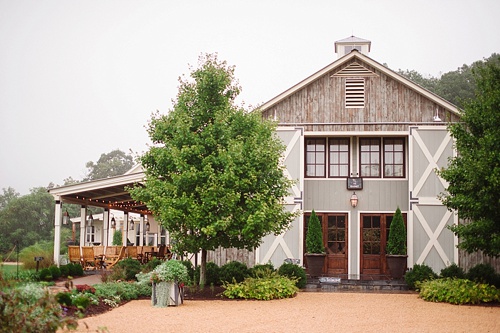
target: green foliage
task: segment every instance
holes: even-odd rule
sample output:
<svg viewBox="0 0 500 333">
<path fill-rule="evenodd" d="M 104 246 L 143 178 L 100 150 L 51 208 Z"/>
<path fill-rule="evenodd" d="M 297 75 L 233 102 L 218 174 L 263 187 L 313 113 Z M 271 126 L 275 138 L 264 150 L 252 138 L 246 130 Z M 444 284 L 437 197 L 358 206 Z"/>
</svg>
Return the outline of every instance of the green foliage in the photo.
<svg viewBox="0 0 500 333">
<path fill-rule="evenodd" d="M 306 242 L 306 252 L 312 254 L 326 253 L 323 242 L 323 236 L 322 227 L 320 222 L 314 210 L 313 210 L 309 219 L 307 227 Z"/>
<path fill-rule="evenodd" d="M 214 263 L 212 262 L 208 262 L 206 266 L 206 278 L 205 285 L 217 285 L 217 286 L 221 284 L 219 277 L 220 273 L 220 267 Z M 194 281 L 200 281 L 200 266 L 197 266 L 194 273 Z"/>
<path fill-rule="evenodd" d="M 51 274 L 53 279 L 56 280 L 60 278 L 61 276 L 61 272 L 60 268 L 55 265 L 51 265 L 49 268 L 49 270 Z"/>
<path fill-rule="evenodd" d="M 128 171 L 132 168 L 134 164 L 133 157 L 129 155 L 118 149 L 114 150 L 107 154 L 102 153 L 99 159 L 96 163 L 90 161 L 86 163 L 87 171 L 88 175 L 82 180 L 86 181 L 106 178 L 121 175 Z"/>
<path fill-rule="evenodd" d="M 39 271 L 39 277 L 41 281 L 49 281 L 53 280 L 53 277 L 51 271 L 47 268 L 45 268 Z"/>
<path fill-rule="evenodd" d="M 180 262 L 186 267 L 190 281 L 189 283 L 194 283 L 195 281 L 194 277 L 195 271 L 194 267 L 191 261 L 189 260 L 185 260 Z"/>
<path fill-rule="evenodd" d="M 456 264 L 454 263 L 449 266 L 442 269 L 440 273 L 440 278 L 457 278 L 461 279 L 465 278 L 465 273 L 463 269 Z"/>
<path fill-rule="evenodd" d="M 40 241 L 21 250 L 19 257 L 25 269 L 36 269 L 36 262 L 34 261 L 34 257 L 43 257 L 43 260 L 39 262 L 39 268 L 47 268 L 53 265 L 53 258 L 54 252 L 53 241 Z"/>
<path fill-rule="evenodd" d="M 145 264 L 143 265 L 142 270 L 144 272 L 148 272 L 152 271 L 152 270 L 163 262 L 159 259 L 155 257 L 154 258 L 150 260 Z"/>
<path fill-rule="evenodd" d="M 458 246 L 470 253 L 480 250 L 485 254 L 491 256 L 500 256 L 500 250 L 500 186 L 500 56 L 495 60 L 477 66 L 474 71 L 476 86 L 474 99 L 466 103 L 462 113 L 460 122 L 452 124 L 449 128 L 452 136 L 456 141 L 457 156 L 452 159 L 447 168 L 440 171 L 439 175 L 449 183 L 447 190 L 440 198 L 444 205 L 458 212 L 461 223 L 449 227 L 461 240 Z"/>
<path fill-rule="evenodd" d="M 113 271 L 112 276 L 114 276 L 115 269 L 118 273 L 114 280 L 126 280 L 128 281 L 136 279 L 136 275 L 141 271 L 141 265 L 139 261 L 131 258 L 125 258 L 117 263 L 112 269 Z"/>
<path fill-rule="evenodd" d="M 74 263 L 70 263 L 66 265 L 68 268 L 69 272 L 69 276 L 83 276 L 84 274 L 83 267 L 79 264 Z"/>
<path fill-rule="evenodd" d="M 269 263 L 263 264 L 257 264 L 250 268 L 250 276 L 253 277 L 259 277 L 266 273 L 267 272 L 274 272 L 275 270 L 274 266 L 270 261 Z"/>
<path fill-rule="evenodd" d="M 15 269 L 9 272 L 5 272 L 3 275 L 3 279 L 7 281 L 14 280 L 16 280 L 20 282 L 35 282 L 40 280 L 40 272 L 36 272 L 35 270 L 28 270 L 20 268 L 18 273 Z"/>
<path fill-rule="evenodd" d="M 200 67 L 190 72 L 190 79 L 180 79 L 179 92 L 173 108 L 167 115 L 155 114 L 149 123 L 148 132 L 153 144 L 140 159 L 146 175 L 145 180 L 141 185 L 129 190 L 134 200 L 144 202 L 176 241 L 174 248 L 176 252 L 202 253 L 202 266 L 206 261 L 206 251 L 219 247 L 252 249 L 260 245 L 264 236 L 273 233 L 278 234 L 286 230 L 297 213 L 288 212 L 281 204 L 293 182 L 285 176 L 280 162 L 285 148 L 275 133 L 275 124 L 268 120 L 264 120 L 258 111 L 249 112 L 235 105 L 235 99 L 241 90 L 235 83 L 234 68 L 218 60 L 214 54 L 200 58 Z"/>
<path fill-rule="evenodd" d="M 68 275 L 71 276 L 69 267 L 66 265 L 62 265 L 59 267 L 60 271 L 60 275 L 63 277 L 67 277 Z"/>
<path fill-rule="evenodd" d="M 406 229 L 404 223 L 403 217 L 400 208 L 398 207 L 392 220 L 390 227 L 389 235 L 387 243 L 386 253 L 390 255 L 406 255 L 407 251 L 406 243 L 407 239 Z"/>
<path fill-rule="evenodd" d="M 190 281 L 187 269 L 185 265 L 181 261 L 175 260 L 167 260 L 162 263 L 153 269 L 150 275 L 153 282 L 188 282 Z"/>
<path fill-rule="evenodd" d="M 151 288 L 134 282 L 108 282 L 108 283 L 95 284 L 95 295 L 100 298 L 113 299 L 118 296 L 120 300 L 129 300 L 136 299 L 140 296 L 151 296 Z"/>
<path fill-rule="evenodd" d="M 220 267 L 219 277 L 220 283 L 228 282 L 232 283 L 236 282 L 237 283 L 242 282 L 245 278 L 249 276 L 249 270 L 246 264 L 236 261 L 232 261 L 227 263 Z"/>
<path fill-rule="evenodd" d="M 296 281 L 292 279 L 279 275 L 275 272 L 270 272 L 270 276 L 259 278 L 248 277 L 243 282 L 234 284 L 223 284 L 226 289 L 223 293 L 224 296 L 231 299 L 246 299 L 267 300 L 287 298 L 295 296 L 298 289 L 295 285 Z"/>
<path fill-rule="evenodd" d="M 437 278 L 437 274 L 433 272 L 432 268 L 424 264 L 418 265 L 420 264 L 415 264 L 412 269 L 408 270 L 404 276 L 405 281 L 410 289 L 414 290 L 418 290 L 421 282 L 426 281 L 433 280 Z"/>
<path fill-rule="evenodd" d="M 488 284 L 496 286 L 498 288 L 500 288 L 500 275 L 496 273 L 493 267 L 489 264 L 477 264 L 468 271 L 466 275 L 467 279 L 475 282 Z"/>
<path fill-rule="evenodd" d="M 20 197 L 13 197 L 9 199 L 7 204 L 4 208 L 0 210 L 0 228 L 2 231 L 0 238 L 0 253 L 9 253 L 17 243 L 21 252 L 26 247 L 30 246 L 38 242 L 50 242 L 54 240 L 52 235 L 54 220 L 54 198 L 48 193 L 46 188 L 40 187 L 31 189 L 31 193 Z M 52 264 L 51 259 L 53 256 L 53 250 L 49 256 L 35 253 L 22 260 L 26 264 L 28 264 L 27 268 L 33 268 L 33 256 L 44 256 L 45 260 L 41 264 L 47 267 Z M 15 259 L 16 252 L 12 253 Z"/>
<path fill-rule="evenodd" d="M 60 292 L 56 294 L 56 299 L 59 304 L 68 306 L 72 305 L 72 300 L 71 295 L 73 295 L 69 292 Z"/>
<path fill-rule="evenodd" d="M 306 270 L 298 265 L 289 263 L 283 263 L 278 270 L 278 274 L 282 276 L 285 276 L 292 279 L 296 280 L 295 286 L 300 289 L 304 289 L 306 287 L 307 281 Z"/>
<path fill-rule="evenodd" d="M 77 293 L 79 294 L 73 295 L 72 300 L 72 304 L 78 308 L 80 310 L 84 310 L 90 305 L 91 301 L 91 300 L 87 294 Z"/>
<path fill-rule="evenodd" d="M 0 290 L 0 332 L 18 333 L 41 332 L 55 332 L 59 329 L 68 328 L 76 328 L 77 324 L 75 320 L 63 317 L 61 307 L 52 294 L 45 290 L 38 284 L 26 284 L 15 287 L 7 285 L 2 285 Z"/>
<path fill-rule="evenodd" d="M 478 283 L 465 279 L 456 279 L 446 278 L 421 283 L 420 288 L 419 296 L 426 301 L 439 302 L 444 302 L 454 304 L 475 304 L 492 302 L 496 302 L 500 301 L 500 290 L 491 285 Z"/>
<path fill-rule="evenodd" d="M 122 237 L 122 231 L 120 230 L 115 230 L 113 234 L 113 240 L 112 244 L 116 246 L 118 246 L 122 245 L 123 242 Z"/>
<path fill-rule="evenodd" d="M 295 264 L 289 263 L 284 263 L 279 267 L 278 272 L 278 274 L 282 276 L 283 276 L 296 280 L 296 287 L 300 289 L 306 288 L 305 287 L 307 283 L 307 279 L 305 270 L 301 267 Z"/>
</svg>

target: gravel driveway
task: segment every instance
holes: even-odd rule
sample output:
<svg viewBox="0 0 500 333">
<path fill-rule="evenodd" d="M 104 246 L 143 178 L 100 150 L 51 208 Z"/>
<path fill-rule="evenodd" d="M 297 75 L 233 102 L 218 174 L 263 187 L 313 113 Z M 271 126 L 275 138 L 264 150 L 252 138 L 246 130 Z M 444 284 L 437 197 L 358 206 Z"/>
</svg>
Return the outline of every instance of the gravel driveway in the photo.
<svg viewBox="0 0 500 333">
<path fill-rule="evenodd" d="M 459 306 L 441 303 L 430 303 L 419 299 L 417 294 L 343 293 L 301 292 L 295 298 L 269 301 L 187 301 L 180 307 L 158 308 L 151 307 L 149 300 L 132 301 L 118 308 L 101 315 L 79 320 L 79 332 L 102 332 L 104 327 L 111 333 L 197 332 L 356 332 L 500 332 L 500 306 Z"/>
</svg>

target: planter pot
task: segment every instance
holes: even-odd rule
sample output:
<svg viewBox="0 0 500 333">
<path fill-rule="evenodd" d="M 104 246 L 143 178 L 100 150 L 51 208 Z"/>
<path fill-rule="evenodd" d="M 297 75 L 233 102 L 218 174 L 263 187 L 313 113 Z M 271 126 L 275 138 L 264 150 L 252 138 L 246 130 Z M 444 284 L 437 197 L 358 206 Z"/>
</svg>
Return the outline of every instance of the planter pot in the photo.
<svg viewBox="0 0 500 333">
<path fill-rule="evenodd" d="M 308 272 L 311 277 L 317 277 L 322 275 L 323 273 L 323 269 L 326 256 L 326 254 L 305 254 L 305 258 L 307 263 L 307 268 Z"/>
<path fill-rule="evenodd" d="M 183 300 L 184 292 L 183 288 L 176 283 L 172 282 L 161 282 L 157 283 L 152 283 L 152 294 L 151 301 L 152 305 L 156 307 L 160 307 L 177 306 L 183 304 Z"/>
<path fill-rule="evenodd" d="M 391 278 L 395 280 L 399 280 L 402 279 L 406 270 L 407 264 L 407 255 L 386 255 L 387 263 L 390 272 Z"/>
</svg>

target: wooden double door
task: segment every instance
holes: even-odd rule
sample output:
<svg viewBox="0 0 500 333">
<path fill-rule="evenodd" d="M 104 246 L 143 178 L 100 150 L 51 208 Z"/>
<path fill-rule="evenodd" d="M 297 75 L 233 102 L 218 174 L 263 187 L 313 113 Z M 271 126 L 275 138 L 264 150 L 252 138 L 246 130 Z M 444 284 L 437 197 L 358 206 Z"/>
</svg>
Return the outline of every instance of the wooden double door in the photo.
<svg viewBox="0 0 500 333">
<path fill-rule="evenodd" d="M 386 247 L 389 234 L 390 225 L 393 218 L 393 214 L 378 214 L 360 214 L 360 246 L 360 274 L 363 276 L 377 276 L 381 277 L 388 274 L 388 270 L 386 260 Z M 402 215 L 406 225 L 406 214 Z"/>
<path fill-rule="evenodd" d="M 325 275 L 334 276 L 348 273 L 348 228 L 347 213 L 316 213 L 317 216 L 321 223 L 323 232 L 323 241 L 327 254 L 323 271 Z M 307 226 L 310 218 L 310 214 L 305 214 L 304 235 L 307 233 Z M 304 240 L 304 249 L 305 247 L 305 238 Z"/>
</svg>

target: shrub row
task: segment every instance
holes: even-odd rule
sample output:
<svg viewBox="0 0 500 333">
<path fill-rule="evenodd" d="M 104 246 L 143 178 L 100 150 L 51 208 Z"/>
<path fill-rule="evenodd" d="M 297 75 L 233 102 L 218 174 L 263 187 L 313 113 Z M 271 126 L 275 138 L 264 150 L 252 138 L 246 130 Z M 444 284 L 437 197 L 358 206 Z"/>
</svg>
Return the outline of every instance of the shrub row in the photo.
<svg viewBox="0 0 500 333">
<path fill-rule="evenodd" d="M 249 269 L 243 262 L 232 261 L 220 267 L 212 262 L 208 262 L 206 268 L 206 285 L 211 286 L 220 286 L 226 283 L 238 283 L 242 282 L 249 277 L 258 277 L 268 272 L 276 272 L 275 267 L 271 264 L 259 264 Z M 283 263 L 277 271 L 279 275 L 292 278 L 296 278 L 296 286 L 299 288 L 304 288 L 307 282 L 305 270 L 301 267 L 297 265 L 289 263 Z M 199 266 L 194 269 L 190 261 L 185 261 L 184 263 L 188 269 L 192 284 L 196 284 L 199 280 L 200 276 L 200 268 Z"/>
<path fill-rule="evenodd" d="M 467 279 L 476 283 L 487 284 L 500 288 L 500 274 L 497 274 L 494 269 L 490 264 L 478 264 L 471 268 L 467 273 L 460 267 L 454 264 L 442 269 L 439 276 L 428 266 L 424 264 L 420 265 L 416 264 L 413 268 L 406 273 L 404 278 L 409 288 L 413 290 L 418 290 L 421 283 L 425 281 L 430 281 L 439 278 L 446 278 Z"/>
</svg>

